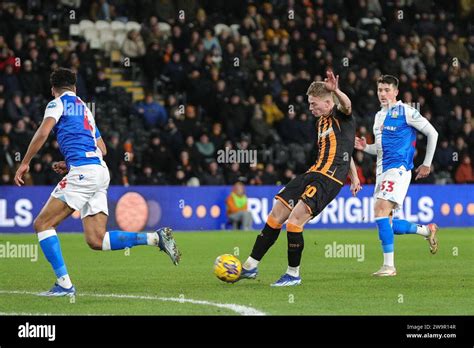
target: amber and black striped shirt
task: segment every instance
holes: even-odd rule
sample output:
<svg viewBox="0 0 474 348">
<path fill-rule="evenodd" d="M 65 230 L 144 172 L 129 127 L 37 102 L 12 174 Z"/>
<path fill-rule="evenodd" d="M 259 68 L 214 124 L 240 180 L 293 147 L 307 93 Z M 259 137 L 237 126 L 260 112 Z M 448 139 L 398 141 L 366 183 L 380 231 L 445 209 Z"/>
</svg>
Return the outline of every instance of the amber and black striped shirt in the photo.
<svg viewBox="0 0 474 348">
<path fill-rule="evenodd" d="M 320 117 L 317 125 L 318 135 L 318 143 L 319 151 L 317 161 L 308 171 L 318 172 L 334 180 L 342 185 L 346 180 L 350 166 L 350 162 L 354 148 L 355 132 L 355 121 L 352 115 L 347 115 L 343 113 L 335 106 L 330 115 Z"/>
</svg>

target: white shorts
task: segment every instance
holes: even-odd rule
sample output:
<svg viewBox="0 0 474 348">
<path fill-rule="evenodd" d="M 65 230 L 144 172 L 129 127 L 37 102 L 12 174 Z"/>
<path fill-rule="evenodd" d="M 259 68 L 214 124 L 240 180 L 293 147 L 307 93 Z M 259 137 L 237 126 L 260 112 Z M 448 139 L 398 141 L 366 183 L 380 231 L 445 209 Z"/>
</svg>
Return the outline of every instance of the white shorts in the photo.
<svg viewBox="0 0 474 348">
<path fill-rule="evenodd" d="M 411 180 L 411 171 L 407 171 L 403 166 L 400 168 L 394 168 L 390 169 L 383 173 L 377 176 L 374 194 L 374 199 L 381 199 L 393 202 L 395 205 L 394 209 L 398 209 L 402 207 L 403 202 L 406 196 Z"/>
<path fill-rule="evenodd" d="M 63 201 L 70 207 L 80 212 L 82 218 L 102 212 L 108 215 L 107 192 L 110 180 L 110 175 L 107 167 L 93 164 L 75 167 L 71 166 L 68 173 L 58 184 L 50 195 Z"/>
</svg>

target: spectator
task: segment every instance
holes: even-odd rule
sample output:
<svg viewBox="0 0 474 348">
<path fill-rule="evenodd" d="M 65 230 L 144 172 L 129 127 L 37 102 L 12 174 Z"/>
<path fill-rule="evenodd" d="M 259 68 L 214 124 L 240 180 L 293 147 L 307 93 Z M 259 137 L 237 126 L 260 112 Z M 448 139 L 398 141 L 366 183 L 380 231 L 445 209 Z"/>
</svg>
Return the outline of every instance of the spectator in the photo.
<svg viewBox="0 0 474 348">
<path fill-rule="evenodd" d="M 165 108 L 159 103 L 155 101 L 152 94 L 147 94 L 144 101 L 140 102 L 136 105 L 136 112 L 143 117 L 146 126 L 154 128 L 154 127 L 158 127 L 163 128 L 167 122 L 168 116 Z"/>
<path fill-rule="evenodd" d="M 112 185 L 118 185 L 122 184 L 120 180 L 120 176 L 119 172 L 120 172 L 119 166 L 124 157 L 124 151 L 120 147 L 120 143 L 119 134 L 114 132 L 110 135 L 110 140 L 107 145 L 107 153 L 104 159 L 106 162 L 110 172 L 111 182 Z"/>
<path fill-rule="evenodd" d="M 230 99 L 230 103 L 227 107 L 226 112 L 227 116 L 225 120 L 225 129 L 228 136 L 233 141 L 240 137 L 242 132 L 247 125 L 248 119 L 248 113 L 244 105 L 242 104 L 240 95 L 236 92 L 234 92 Z"/>
<path fill-rule="evenodd" d="M 159 184 L 159 182 L 157 176 L 153 174 L 153 170 L 150 165 L 145 165 L 143 168 L 141 175 L 139 175 L 136 181 L 137 186 L 138 185 L 155 185 Z"/>
<path fill-rule="evenodd" d="M 23 64 L 22 71 L 19 76 L 20 84 L 22 91 L 27 91 L 32 94 L 30 95 L 37 96 L 41 95 L 43 88 L 39 75 L 33 72 L 33 66 L 31 60 L 25 60 Z"/>
<path fill-rule="evenodd" d="M 139 58 L 144 56 L 146 52 L 146 48 L 143 39 L 138 31 L 132 30 L 128 32 L 127 36 L 122 45 L 122 52 L 126 57 L 131 58 Z"/>
<path fill-rule="evenodd" d="M 440 145 L 435 154 L 435 162 L 437 165 L 436 171 L 445 171 L 450 172 L 453 170 L 454 160 L 454 149 L 449 143 L 448 139 L 444 138 L 440 140 Z"/>
<path fill-rule="evenodd" d="M 220 171 L 217 162 L 213 161 L 208 165 L 208 170 L 204 173 L 202 177 L 202 181 L 201 181 L 203 185 L 225 185 L 225 181 L 224 177 Z"/>
<path fill-rule="evenodd" d="M 275 123 L 280 121 L 284 116 L 283 112 L 281 111 L 273 101 L 273 99 L 271 95 L 268 94 L 264 96 L 263 102 L 261 105 L 265 120 L 268 125 L 273 126 L 274 124 Z"/>
<path fill-rule="evenodd" d="M 461 184 L 470 183 L 474 183 L 474 175 L 472 166 L 471 159 L 468 155 L 463 155 L 461 163 L 456 170 L 455 177 L 455 182 Z"/>
<path fill-rule="evenodd" d="M 14 72 L 14 65 L 10 64 L 8 64 L 5 68 L 5 72 L 3 76 L 1 77 L 0 82 L 2 84 L 5 86 L 6 95 L 7 97 L 21 93 L 21 87 L 20 82 L 17 76 Z"/>
<path fill-rule="evenodd" d="M 146 165 L 151 167 L 153 171 L 159 175 L 171 174 L 176 165 L 175 161 L 171 153 L 167 147 L 162 141 L 160 137 L 157 135 L 152 137 L 150 144 L 148 148 L 144 154 L 143 163 Z"/>
<path fill-rule="evenodd" d="M 204 159 L 209 159 L 213 157 L 215 155 L 216 151 L 215 147 L 213 143 L 209 141 L 209 136 L 205 133 L 204 133 L 200 136 L 200 140 L 196 143 L 196 147 L 199 152 Z"/>
<path fill-rule="evenodd" d="M 25 117 L 28 117 L 29 115 L 27 110 L 23 104 L 22 100 L 22 96 L 21 92 L 16 92 L 12 97 L 7 103 L 6 108 L 6 115 L 9 120 L 15 123 Z"/>
<path fill-rule="evenodd" d="M 33 162 L 32 163 L 32 170 L 30 174 L 32 178 L 33 184 L 38 186 L 39 185 L 46 185 L 47 183 L 47 179 L 45 174 L 43 170 L 42 163 L 39 161 L 35 161 Z"/>
<path fill-rule="evenodd" d="M 104 70 L 98 70 L 96 79 L 94 81 L 94 85 L 92 90 L 93 94 L 97 100 L 106 100 L 109 98 L 110 94 L 110 81 L 106 76 Z"/>
<path fill-rule="evenodd" d="M 273 164 L 269 163 L 265 166 L 265 171 L 263 175 L 262 176 L 262 181 L 263 185 L 276 185 L 278 182 L 277 174 L 276 173 Z"/>
<path fill-rule="evenodd" d="M 239 181 L 241 182 L 245 182 L 246 180 L 245 176 L 243 176 L 241 171 L 240 170 L 240 164 L 236 162 L 231 164 L 226 173 L 226 183 L 232 185 Z"/>
<path fill-rule="evenodd" d="M 250 230 L 252 226 L 253 219 L 251 214 L 248 210 L 248 199 L 245 193 L 245 188 L 242 182 L 238 182 L 233 185 L 232 191 L 226 200 L 227 214 L 229 221 L 232 222 L 233 228 L 234 230 L 238 229 L 240 224 L 242 230 Z"/>
</svg>

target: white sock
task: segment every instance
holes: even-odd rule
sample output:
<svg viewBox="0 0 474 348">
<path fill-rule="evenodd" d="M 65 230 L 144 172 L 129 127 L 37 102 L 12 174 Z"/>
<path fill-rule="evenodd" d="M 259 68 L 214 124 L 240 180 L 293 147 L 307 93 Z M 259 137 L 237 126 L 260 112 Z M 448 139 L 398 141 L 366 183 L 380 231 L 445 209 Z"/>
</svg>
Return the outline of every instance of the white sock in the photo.
<svg viewBox="0 0 474 348">
<path fill-rule="evenodd" d="M 426 237 L 430 235 L 430 230 L 429 232 L 428 226 L 424 225 L 417 225 L 417 229 L 416 234 L 418 234 Z"/>
<path fill-rule="evenodd" d="M 110 237 L 109 232 L 106 232 L 102 241 L 102 250 L 105 251 L 111 250 L 110 239 Z"/>
<path fill-rule="evenodd" d="M 389 266 L 394 267 L 394 252 L 388 252 L 390 253 L 385 253 L 383 254 L 384 258 L 384 265 L 385 265 Z"/>
<path fill-rule="evenodd" d="M 292 267 L 288 266 L 286 273 L 294 277 L 299 277 L 299 272 L 300 266 L 294 267 Z"/>
<path fill-rule="evenodd" d="M 62 287 L 68 289 L 72 287 L 72 283 L 68 274 L 65 275 L 59 278 L 57 278 L 57 283 Z"/>
<path fill-rule="evenodd" d="M 243 265 L 243 268 L 247 270 L 249 270 L 257 267 L 259 263 L 259 261 L 249 256 L 248 258 Z"/>
<path fill-rule="evenodd" d="M 147 245 L 153 246 L 157 246 L 159 242 L 159 236 L 157 232 L 153 232 L 151 233 L 147 233 Z"/>
</svg>

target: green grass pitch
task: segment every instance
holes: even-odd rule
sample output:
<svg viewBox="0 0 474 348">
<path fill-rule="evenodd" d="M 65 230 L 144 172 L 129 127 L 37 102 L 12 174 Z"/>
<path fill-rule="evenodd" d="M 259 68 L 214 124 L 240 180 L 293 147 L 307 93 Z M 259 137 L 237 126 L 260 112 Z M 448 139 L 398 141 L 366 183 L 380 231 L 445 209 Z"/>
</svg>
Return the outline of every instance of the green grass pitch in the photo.
<svg viewBox="0 0 474 348">
<path fill-rule="evenodd" d="M 183 255 L 181 265 L 174 267 L 167 256 L 152 247 L 136 247 L 128 251 L 99 252 L 88 249 L 82 234 L 60 234 L 61 245 L 70 276 L 78 291 L 74 302 L 67 298 L 42 298 L 30 293 L 48 290 L 54 282 L 54 275 L 38 246 L 38 262 L 32 262 L 28 259 L 0 258 L 0 315 L 16 313 L 51 314 L 162 315 L 236 315 L 240 313 L 226 307 L 216 307 L 209 303 L 232 304 L 246 306 L 269 315 L 473 315 L 474 255 L 473 228 L 453 229 L 440 229 L 440 251 L 435 255 L 430 255 L 427 242 L 417 235 L 395 236 L 395 257 L 398 275 L 393 277 L 376 278 L 370 275 L 382 265 L 382 254 L 376 230 L 307 230 L 301 270 L 303 284 L 297 287 L 273 288 L 268 286 L 287 270 L 285 231 L 261 263 L 257 280 L 244 280 L 234 284 L 223 283 L 214 276 L 212 270 L 214 259 L 221 254 L 238 252 L 242 262 L 247 258 L 258 232 L 225 231 L 219 232 L 176 232 L 175 236 Z M 364 261 L 359 261 L 355 258 L 330 258 L 325 256 L 326 246 L 335 243 L 364 245 Z M 38 244 L 35 235 L 0 234 L 0 243 Z M 110 297 L 112 293 L 129 297 Z"/>
</svg>

